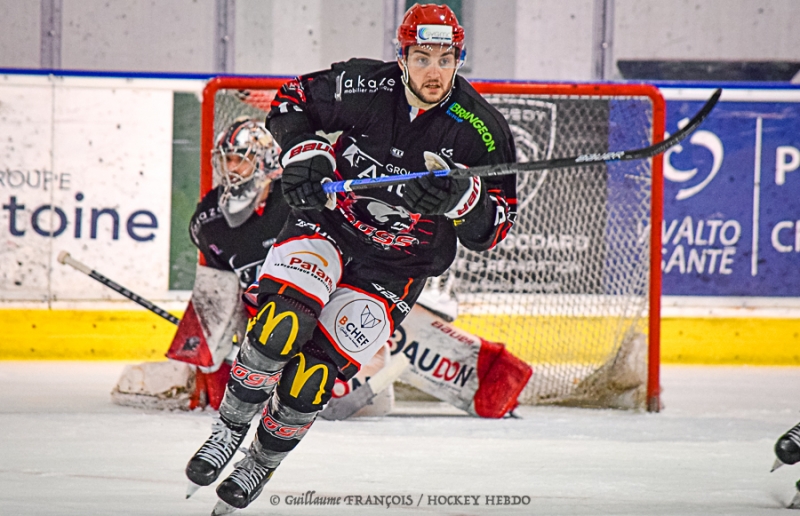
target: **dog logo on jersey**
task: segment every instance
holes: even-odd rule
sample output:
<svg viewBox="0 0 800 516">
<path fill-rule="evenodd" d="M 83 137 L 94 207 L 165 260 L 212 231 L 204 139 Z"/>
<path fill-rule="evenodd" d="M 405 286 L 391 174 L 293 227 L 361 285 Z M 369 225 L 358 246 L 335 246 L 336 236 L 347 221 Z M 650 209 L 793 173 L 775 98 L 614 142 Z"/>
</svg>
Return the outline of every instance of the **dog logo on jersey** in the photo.
<svg viewBox="0 0 800 516">
<path fill-rule="evenodd" d="M 362 300 L 352 301 L 343 306 L 336 315 L 335 332 L 336 341 L 348 352 L 356 353 L 370 347 L 381 335 L 386 325 L 385 309 L 376 301 L 360 299 Z"/>
<path fill-rule="evenodd" d="M 365 305 L 363 310 L 361 314 L 361 328 L 373 328 L 383 321 L 377 318 L 370 312 L 369 305 Z"/>
</svg>

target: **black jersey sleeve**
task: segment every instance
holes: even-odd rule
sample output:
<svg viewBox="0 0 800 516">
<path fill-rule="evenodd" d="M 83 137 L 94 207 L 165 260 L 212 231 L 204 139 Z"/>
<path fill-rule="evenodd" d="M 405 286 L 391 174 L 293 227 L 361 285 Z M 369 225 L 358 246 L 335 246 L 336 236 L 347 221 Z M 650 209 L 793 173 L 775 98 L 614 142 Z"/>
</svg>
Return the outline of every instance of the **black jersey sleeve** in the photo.
<svg viewBox="0 0 800 516">
<path fill-rule="evenodd" d="M 381 94 L 384 90 L 379 87 L 381 80 L 395 82 L 382 76 L 391 64 L 369 59 L 352 59 L 346 62 L 334 63 L 330 69 L 300 76 L 284 84 L 276 94 L 267 117 L 267 127 L 281 146 L 301 135 L 318 131 L 332 133 L 350 128 L 373 96 Z M 367 85 L 374 81 L 375 88 L 362 95 L 354 95 L 348 92 L 362 83 Z"/>
<path fill-rule="evenodd" d="M 456 144 L 455 160 L 471 167 L 516 162 L 516 152 L 514 141 L 507 123 L 500 113 L 479 96 L 465 81 L 459 81 L 459 86 L 470 94 L 468 109 L 462 112 L 451 105 L 450 110 L 456 115 L 465 117 Z M 482 192 L 479 204 L 463 218 L 455 221 L 456 232 L 460 242 L 467 248 L 476 251 L 483 251 L 493 248 L 504 238 L 513 225 L 516 214 L 516 175 L 507 175 L 482 178 Z"/>
<path fill-rule="evenodd" d="M 217 202 L 217 190 L 212 190 L 198 203 L 189 225 L 190 238 L 204 258 L 207 266 L 221 270 L 231 270 L 231 267 L 225 262 L 219 259 L 216 254 L 212 252 L 211 248 L 212 240 L 209 235 L 210 229 L 208 218 L 213 215 Z"/>
</svg>

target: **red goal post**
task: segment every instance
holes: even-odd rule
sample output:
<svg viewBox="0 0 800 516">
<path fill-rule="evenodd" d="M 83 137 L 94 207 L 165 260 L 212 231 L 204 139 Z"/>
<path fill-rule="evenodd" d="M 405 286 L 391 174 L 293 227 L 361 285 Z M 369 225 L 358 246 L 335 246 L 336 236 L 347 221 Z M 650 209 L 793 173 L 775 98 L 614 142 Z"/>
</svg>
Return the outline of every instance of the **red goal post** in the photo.
<svg viewBox="0 0 800 516">
<path fill-rule="evenodd" d="M 464 312 L 455 324 L 484 338 L 503 342 L 534 365 L 534 377 L 520 399 L 524 403 L 555 403 L 594 406 L 642 407 L 650 411 L 659 411 L 661 254 L 661 231 L 663 207 L 662 155 L 635 164 L 631 162 L 528 173 L 517 179 L 529 200 L 521 199 L 517 225 L 508 241 L 512 243 L 481 257 L 462 249 L 443 284 L 455 293 Z M 520 161 L 533 161 L 589 153 L 640 148 L 664 140 L 665 101 L 656 87 L 642 84 L 559 84 L 477 81 L 471 84 L 504 114 L 512 128 Z M 211 157 L 215 134 L 239 115 L 265 116 L 273 95 L 288 78 L 224 77 L 211 78 L 203 92 L 201 140 L 201 196 L 214 186 Z M 646 331 L 644 378 L 638 387 L 629 379 L 638 375 L 624 367 L 637 352 L 632 343 Z M 531 226 L 526 229 L 525 213 L 531 213 Z M 519 328 L 520 336 L 510 335 L 510 327 Z M 609 342 L 590 349 L 594 340 Z M 539 223 L 553 213 L 544 226 Z"/>
</svg>

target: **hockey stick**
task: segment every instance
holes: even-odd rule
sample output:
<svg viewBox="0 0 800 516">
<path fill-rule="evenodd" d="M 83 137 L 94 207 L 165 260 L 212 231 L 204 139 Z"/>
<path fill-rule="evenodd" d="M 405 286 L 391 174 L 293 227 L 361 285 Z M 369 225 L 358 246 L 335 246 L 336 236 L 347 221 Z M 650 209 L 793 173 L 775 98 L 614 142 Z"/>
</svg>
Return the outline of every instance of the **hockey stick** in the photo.
<svg viewBox="0 0 800 516">
<path fill-rule="evenodd" d="M 681 129 L 663 141 L 640 149 L 580 155 L 572 157 L 521 163 L 500 164 L 461 169 L 444 170 L 417 172 L 394 176 L 357 179 L 323 183 L 323 189 L 326 194 L 354 191 L 403 184 L 410 180 L 431 174 L 438 177 L 489 177 L 541 170 L 571 167 L 602 162 L 612 162 L 645 159 L 658 155 L 681 141 L 696 129 L 707 117 L 719 100 L 722 90 L 718 88 L 696 115 Z"/>
<path fill-rule="evenodd" d="M 60 263 L 68 265 L 81 272 L 87 275 L 111 289 L 176 325 L 181 321 L 178 318 L 120 285 L 75 259 L 66 251 L 61 251 L 57 259 Z"/>
</svg>

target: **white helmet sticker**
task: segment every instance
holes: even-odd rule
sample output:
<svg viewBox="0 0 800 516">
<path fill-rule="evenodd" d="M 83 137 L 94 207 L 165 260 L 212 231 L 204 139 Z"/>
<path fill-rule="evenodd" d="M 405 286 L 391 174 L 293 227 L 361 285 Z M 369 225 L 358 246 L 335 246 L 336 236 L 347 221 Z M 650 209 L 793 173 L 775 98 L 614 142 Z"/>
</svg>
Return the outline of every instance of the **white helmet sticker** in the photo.
<svg viewBox="0 0 800 516">
<path fill-rule="evenodd" d="M 417 30 L 417 42 L 419 45 L 430 44 L 436 44 L 451 45 L 453 42 L 453 30 L 452 26 L 446 25 L 418 25 Z"/>
</svg>

